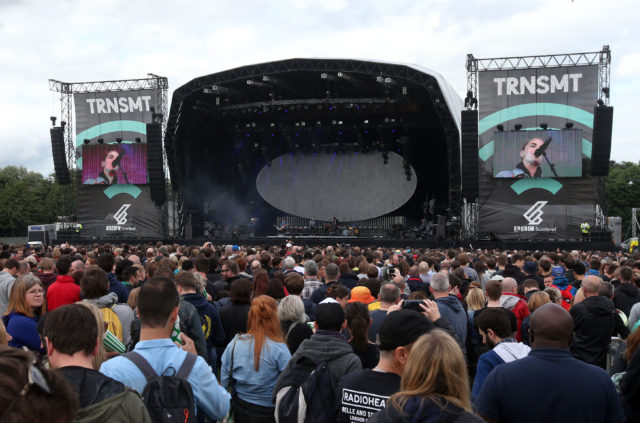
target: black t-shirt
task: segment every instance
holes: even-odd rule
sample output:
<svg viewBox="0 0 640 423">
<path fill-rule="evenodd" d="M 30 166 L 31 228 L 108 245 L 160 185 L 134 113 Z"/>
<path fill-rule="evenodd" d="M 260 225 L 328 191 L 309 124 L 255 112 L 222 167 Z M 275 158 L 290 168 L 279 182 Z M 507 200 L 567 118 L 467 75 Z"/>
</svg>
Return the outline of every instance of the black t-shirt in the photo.
<svg viewBox="0 0 640 423">
<path fill-rule="evenodd" d="M 377 344 L 368 343 L 365 351 L 361 352 L 356 351 L 352 342 L 349 342 L 353 349 L 355 354 L 360 358 L 363 369 L 370 369 L 376 367 L 379 360 L 379 350 Z"/>
<path fill-rule="evenodd" d="M 370 312 L 370 317 L 372 321 L 368 331 L 368 337 L 371 342 L 376 342 L 376 339 L 379 329 L 387 314 L 387 310 L 378 309 Z"/>
<path fill-rule="evenodd" d="M 400 376 L 394 373 L 381 372 L 367 369 L 348 374 L 342 378 L 336 391 L 337 407 L 337 422 L 343 423 L 358 422 L 365 422 L 375 413 L 386 406 L 389 397 L 400 390 L 400 384 L 401 380 Z"/>
</svg>

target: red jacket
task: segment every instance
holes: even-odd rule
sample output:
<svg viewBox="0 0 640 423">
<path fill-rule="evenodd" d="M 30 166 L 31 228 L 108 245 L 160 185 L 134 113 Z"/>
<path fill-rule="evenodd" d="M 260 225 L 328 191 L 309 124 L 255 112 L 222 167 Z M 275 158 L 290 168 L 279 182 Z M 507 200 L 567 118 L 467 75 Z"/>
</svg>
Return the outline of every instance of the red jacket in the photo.
<svg viewBox="0 0 640 423">
<path fill-rule="evenodd" d="M 519 296 L 515 294 L 503 292 L 503 293 L 500 299 L 500 302 L 503 307 L 512 311 L 515 315 L 517 319 L 517 331 L 516 338 L 518 342 L 522 342 L 522 329 L 521 331 L 522 322 L 530 313 L 526 302 Z"/>
<path fill-rule="evenodd" d="M 73 278 L 69 275 L 59 275 L 54 283 L 50 285 L 47 291 L 47 308 L 49 312 L 61 306 L 74 303 L 81 300 L 81 290 L 79 286 L 75 284 Z"/>
</svg>

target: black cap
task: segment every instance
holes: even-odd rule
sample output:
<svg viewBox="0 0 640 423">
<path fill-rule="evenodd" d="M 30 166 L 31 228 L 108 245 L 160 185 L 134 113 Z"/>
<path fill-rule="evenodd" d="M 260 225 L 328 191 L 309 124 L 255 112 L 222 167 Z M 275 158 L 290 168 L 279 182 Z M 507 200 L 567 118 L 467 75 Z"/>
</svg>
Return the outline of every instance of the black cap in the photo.
<svg viewBox="0 0 640 423">
<path fill-rule="evenodd" d="M 412 310 L 404 310 L 392 311 L 387 315 L 382 323 L 378 332 L 379 346 L 379 350 L 392 350 L 398 347 L 410 344 L 416 340 L 422 335 L 430 331 L 435 328 L 434 324 L 422 314 Z"/>
<path fill-rule="evenodd" d="M 316 322 L 318 329 L 339 331 L 340 330 L 345 319 L 345 313 L 339 303 L 323 303 L 318 305 L 316 313 Z"/>
</svg>

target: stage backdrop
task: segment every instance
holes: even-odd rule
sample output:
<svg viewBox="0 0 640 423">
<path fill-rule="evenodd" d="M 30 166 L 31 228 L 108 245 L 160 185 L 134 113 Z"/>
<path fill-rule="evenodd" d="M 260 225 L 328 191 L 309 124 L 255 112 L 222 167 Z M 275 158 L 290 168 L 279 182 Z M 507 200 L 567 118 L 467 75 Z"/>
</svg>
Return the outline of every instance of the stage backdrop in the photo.
<svg viewBox="0 0 640 423">
<path fill-rule="evenodd" d="M 595 179 L 590 176 L 591 142 L 593 120 L 593 110 L 598 97 L 598 67 L 589 65 L 540 69 L 481 71 L 478 78 L 479 102 L 479 176 L 480 187 L 478 228 L 480 232 L 491 232 L 500 238 L 511 239 L 563 239 L 580 237 L 579 224 L 586 220 L 594 227 Z M 495 178 L 494 166 L 514 171 L 522 160 L 519 154 L 524 143 L 518 137 L 498 133 L 496 125 L 503 125 L 505 131 L 512 131 L 516 124 L 522 125 L 521 130 L 539 130 L 542 123 L 548 124 L 548 130 L 564 130 L 568 122 L 573 130 L 563 138 L 565 151 L 560 151 L 559 137 L 547 150 L 548 159 L 565 173 L 559 172 L 560 177 L 553 177 L 543 156 L 537 156 L 544 162 L 541 177 Z M 509 146 L 512 157 L 510 161 L 504 158 L 505 142 L 520 142 L 519 147 Z M 551 132 L 546 134 L 538 132 L 539 136 L 551 137 Z M 581 159 L 575 157 L 576 143 Z"/>
<path fill-rule="evenodd" d="M 157 238 L 162 237 L 161 212 L 150 199 L 147 169 L 147 145 L 146 124 L 153 121 L 151 108 L 160 111 L 155 90 L 131 90 L 127 91 L 111 92 L 74 93 L 76 145 L 80 159 L 76 162 L 77 168 L 83 170 L 83 185 L 78 190 L 78 220 L 83 226 L 82 237 L 102 237 L 123 236 Z M 112 164 L 115 177 L 110 181 L 104 175 L 110 171 L 104 167 L 103 163 L 107 163 L 106 154 L 115 148 L 120 154 L 120 160 Z M 87 161 L 87 168 L 83 169 L 83 159 Z M 97 143 L 100 138 L 104 143 Z"/>
</svg>

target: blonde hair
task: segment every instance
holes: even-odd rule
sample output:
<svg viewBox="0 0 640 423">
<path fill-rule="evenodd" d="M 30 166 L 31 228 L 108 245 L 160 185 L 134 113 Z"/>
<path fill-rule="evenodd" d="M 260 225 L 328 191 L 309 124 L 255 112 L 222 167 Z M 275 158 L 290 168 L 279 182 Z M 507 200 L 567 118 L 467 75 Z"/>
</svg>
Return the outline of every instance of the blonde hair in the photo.
<svg viewBox="0 0 640 423">
<path fill-rule="evenodd" d="M 436 329 L 418 338 L 411 349 L 411 354 L 402 374 L 401 385 L 401 391 L 393 395 L 390 400 L 392 406 L 401 411 L 410 397 L 419 397 L 432 400 L 443 408 L 447 402 L 471 412 L 469 380 L 466 363 L 462 352 L 457 342 L 449 335 L 443 331 Z"/>
<path fill-rule="evenodd" d="M 0 319 L 0 346 L 4 346 L 8 345 L 8 334 L 4 325 L 2 319 Z"/>
<path fill-rule="evenodd" d="M 574 294 L 573 304 L 572 302 L 573 305 L 577 304 L 581 302 L 585 299 L 584 294 L 582 287 L 576 292 L 575 296 Z"/>
<path fill-rule="evenodd" d="M 532 313 L 538 308 L 544 304 L 552 302 L 548 293 L 544 291 L 538 291 L 533 293 L 532 293 L 527 303 L 529 311 Z"/>
<path fill-rule="evenodd" d="M 127 302 L 127 304 L 134 312 L 137 307 L 139 291 L 140 291 L 140 287 L 136 287 L 130 291 Z"/>
<path fill-rule="evenodd" d="M 470 287 L 466 297 L 466 301 L 469 309 L 472 310 L 479 310 L 485 307 L 486 301 L 484 293 L 482 289 L 477 287 Z"/>
<path fill-rule="evenodd" d="M 106 352 L 102 341 L 104 337 L 105 331 L 105 325 L 101 310 L 95 305 L 85 301 L 80 301 L 76 303 L 88 308 L 92 312 L 96 319 L 98 327 L 98 338 L 100 341 L 98 344 L 98 353 L 93 359 L 92 363 L 93 369 L 99 371 L 101 364 L 107 360 Z"/>
</svg>

